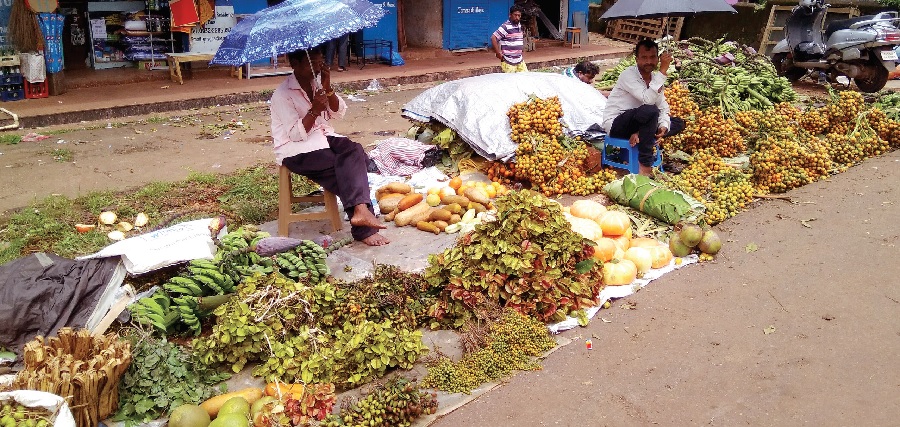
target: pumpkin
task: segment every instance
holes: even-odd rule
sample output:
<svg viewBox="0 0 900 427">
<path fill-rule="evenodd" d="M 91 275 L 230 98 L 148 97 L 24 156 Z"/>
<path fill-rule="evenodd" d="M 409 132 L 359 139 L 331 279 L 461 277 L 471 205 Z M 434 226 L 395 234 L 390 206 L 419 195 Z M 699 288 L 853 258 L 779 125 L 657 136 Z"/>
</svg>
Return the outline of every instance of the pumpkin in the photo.
<svg viewBox="0 0 900 427">
<path fill-rule="evenodd" d="M 563 213 L 570 224 L 571 229 L 585 238 L 592 240 L 595 240 L 602 237 L 602 232 L 598 224 L 592 220 L 576 217 L 570 214 Z"/>
<path fill-rule="evenodd" d="M 612 237 L 608 237 L 615 241 L 620 248 L 624 251 L 625 251 L 631 247 L 631 242 L 630 238 L 626 235 L 622 235 L 620 236 Z"/>
<path fill-rule="evenodd" d="M 661 242 L 655 239 L 651 238 L 639 237 L 641 238 L 632 238 L 630 247 L 636 247 L 651 248 L 656 246 L 662 244 Z"/>
<path fill-rule="evenodd" d="M 641 277 L 651 268 L 653 260 L 651 256 L 650 251 L 642 247 L 631 247 L 624 253 L 624 259 L 631 261 L 634 263 L 637 269 L 637 273 L 638 277 Z"/>
<path fill-rule="evenodd" d="M 602 237 L 595 240 L 597 245 L 594 249 L 593 257 L 603 262 L 607 262 L 613 259 L 617 249 L 619 249 L 618 244 L 613 239 Z"/>
<path fill-rule="evenodd" d="M 637 273 L 637 269 L 635 265 L 632 261 L 625 259 L 619 260 L 615 259 L 603 264 L 603 279 L 605 285 L 610 286 L 628 285 L 634 281 Z"/>
<path fill-rule="evenodd" d="M 608 211 L 598 220 L 604 236 L 612 237 L 625 235 L 628 228 L 630 228 L 630 219 L 626 213 L 618 211 Z"/>
<path fill-rule="evenodd" d="M 661 268 L 669 264 L 669 262 L 673 259 L 673 255 L 668 246 L 663 244 L 659 244 L 653 247 L 647 248 L 649 250 L 652 260 L 651 268 Z"/>
<path fill-rule="evenodd" d="M 578 200 L 573 203 L 569 209 L 570 213 L 574 216 L 595 221 L 599 219 L 602 215 L 606 213 L 606 207 L 599 203 L 591 200 Z"/>
</svg>

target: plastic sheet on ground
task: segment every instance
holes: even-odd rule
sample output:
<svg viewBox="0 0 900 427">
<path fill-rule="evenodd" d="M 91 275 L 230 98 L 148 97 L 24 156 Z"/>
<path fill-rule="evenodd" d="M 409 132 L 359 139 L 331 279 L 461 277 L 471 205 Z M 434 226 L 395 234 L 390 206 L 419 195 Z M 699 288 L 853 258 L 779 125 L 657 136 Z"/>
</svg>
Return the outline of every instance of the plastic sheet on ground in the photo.
<svg viewBox="0 0 900 427">
<path fill-rule="evenodd" d="M 543 98 L 559 96 L 564 114 L 561 120 L 570 132 L 584 132 L 593 125 L 602 123 L 602 112 L 606 105 L 606 98 L 598 91 L 578 80 L 554 73 L 527 72 L 523 73 L 498 73 L 466 78 L 445 83 L 425 91 L 404 106 L 402 112 L 405 117 L 422 122 L 436 120 L 454 130 L 475 152 L 489 160 L 507 160 L 515 154 L 516 144 L 510 140 L 510 127 L 506 113 L 513 104 L 526 101 L 531 94 Z"/>
<path fill-rule="evenodd" d="M 693 254 L 682 258 L 681 265 L 676 265 L 675 260 L 671 261 L 668 265 L 662 268 L 649 270 L 643 278 L 637 279 L 632 283 L 628 285 L 616 286 L 608 286 L 602 289 L 599 295 L 599 301 L 597 306 L 586 309 L 587 318 L 592 319 L 601 308 L 603 304 L 612 299 L 621 298 L 626 297 L 633 294 L 653 281 L 667 273 L 691 264 L 697 263 L 699 259 L 697 255 Z M 579 326 L 578 319 L 569 316 L 567 319 L 557 323 L 548 325 L 549 330 L 555 334 L 567 330 L 572 329 Z"/>
<path fill-rule="evenodd" d="M 8 262 L 0 267 L 0 325 L 0 345 L 20 354 L 23 345 L 38 335 L 53 336 L 62 327 L 79 327 L 94 328 L 108 311 L 113 299 L 125 276 L 125 271 L 120 260 L 116 258 L 76 261 L 45 253 L 36 253 Z"/>
<path fill-rule="evenodd" d="M 203 258 L 212 259 L 217 250 L 208 228 L 211 218 L 205 218 L 178 224 L 159 230 L 129 238 L 112 244 L 93 254 L 77 258 L 78 260 L 121 256 L 128 272 L 134 275 L 138 275 L 181 262 Z M 227 229 L 223 228 L 219 235 L 227 234 Z"/>
</svg>

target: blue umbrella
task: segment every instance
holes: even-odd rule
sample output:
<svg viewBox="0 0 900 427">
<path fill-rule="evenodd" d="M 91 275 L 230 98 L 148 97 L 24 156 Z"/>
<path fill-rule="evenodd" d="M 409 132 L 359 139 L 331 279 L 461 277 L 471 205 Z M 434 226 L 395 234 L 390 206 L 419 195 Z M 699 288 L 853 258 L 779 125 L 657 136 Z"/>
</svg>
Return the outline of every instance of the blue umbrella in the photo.
<svg viewBox="0 0 900 427">
<path fill-rule="evenodd" d="M 345 34 L 376 25 L 385 12 L 380 5 L 376 5 L 364 0 L 287 0 L 282 3 L 262 10 L 244 19 L 233 27 L 220 46 L 210 64 L 216 64 L 236 66 L 294 51 L 300 49 L 308 49 Z"/>
</svg>

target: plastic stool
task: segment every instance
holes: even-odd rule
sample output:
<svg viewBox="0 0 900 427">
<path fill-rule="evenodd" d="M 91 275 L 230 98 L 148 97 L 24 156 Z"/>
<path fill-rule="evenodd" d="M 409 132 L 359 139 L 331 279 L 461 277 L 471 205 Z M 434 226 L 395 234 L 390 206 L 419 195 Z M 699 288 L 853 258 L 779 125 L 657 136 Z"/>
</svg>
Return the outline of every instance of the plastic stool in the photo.
<svg viewBox="0 0 900 427">
<path fill-rule="evenodd" d="M 318 195 L 296 196 L 292 193 L 291 172 L 286 166 L 279 166 L 278 232 L 279 236 L 288 237 L 290 224 L 294 222 L 326 219 L 330 219 L 334 232 L 342 229 L 342 223 L 336 197 L 333 193 L 323 190 L 323 194 Z M 292 204 L 301 202 L 314 203 L 325 203 L 325 211 L 310 213 L 293 213 Z"/>
<path fill-rule="evenodd" d="M 639 174 L 638 147 L 632 147 L 627 139 L 614 138 L 607 135 L 604 139 L 604 148 L 602 151 L 602 165 L 628 170 L 631 174 Z M 618 148 L 625 151 L 626 164 L 608 159 L 607 149 L 609 146 Z M 661 148 L 656 147 L 656 159 L 653 164 L 653 167 L 658 167 L 662 171 L 662 161 Z"/>
</svg>

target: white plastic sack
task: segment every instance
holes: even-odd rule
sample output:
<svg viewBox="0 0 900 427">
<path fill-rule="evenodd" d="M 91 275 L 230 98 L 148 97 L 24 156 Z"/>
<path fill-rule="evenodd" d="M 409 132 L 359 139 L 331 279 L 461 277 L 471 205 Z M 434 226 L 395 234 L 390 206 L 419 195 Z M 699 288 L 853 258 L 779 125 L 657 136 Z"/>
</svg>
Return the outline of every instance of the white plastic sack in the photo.
<svg viewBox="0 0 900 427">
<path fill-rule="evenodd" d="M 506 113 L 513 104 L 526 101 L 531 94 L 543 98 L 558 96 L 564 112 L 562 123 L 573 133 L 585 132 L 592 125 L 602 123 L 602 114 L 606 104 L 606 98 L 591 86 L 576 79 L 553 73 L 526 72 L 489 74 L 447 82 L 423 92 L 404 106 L 402 112 L 405 117 L 422 122 L 427 122 L 434 119 L 454 130 L 475 152 L 489 160 L 507 160 L 515 154 L 516 144 L 510 140 L 511 129 Z"/>
<path fill-rule="evenodd" d="M 31 83 L 40 83 L 45 81 L 46 77 L 46 68 L 43 54 L 34 52 L 26 52 L 24 53 L 20 53 L 20 66 L 24 79 Z"/>
<path fill-rule="evenodd" d="M 215 243 L 210 235 L 209 226 L 211 219 L 207 218 L 182 223 L 163 229 L 130 238 L 111 244 L 95 254 L 88 255 L 77 259 L 84 259 L 122 256 L 127 271 L 133 275 L 137 275 L 178 263 L 201 258 L 213 259 L 217 249 Z M 220 236 L 228 231 L 224 228 L 220 232 Z"/>
<path fill-rule="evenodd" d="M 53 427 L 76 427 L 74 418 L 65 400 L 59 396 L 48 392 L 29 390 L 16 390 L 14 391 L 0 393 L 0 402 L 8 400 L 13 400 L 27 407 L 40 407 L 50 411 L 51 414 L 55 414 Z"/>
</svg>

